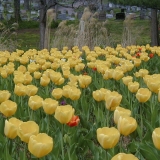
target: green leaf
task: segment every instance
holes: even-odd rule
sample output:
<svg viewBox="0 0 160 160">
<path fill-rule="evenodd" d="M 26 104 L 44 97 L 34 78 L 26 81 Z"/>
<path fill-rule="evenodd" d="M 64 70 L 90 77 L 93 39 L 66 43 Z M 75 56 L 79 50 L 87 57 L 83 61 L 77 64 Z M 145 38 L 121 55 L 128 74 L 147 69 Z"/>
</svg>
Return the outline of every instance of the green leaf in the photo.
<svg viewBox="0 0 160 160">
<path fill-rule="evenodd" d="M 144 157 L 149 160 L 155 159 L 153 160 L 159 160 L 160 158 L 160 151 L 158 152 L 157 153 L 157 149 L 154 147 L 152 143 L 146 142 L 141 144 L 140 145 L 140 151 L 143 156 Z"/>
</svg>

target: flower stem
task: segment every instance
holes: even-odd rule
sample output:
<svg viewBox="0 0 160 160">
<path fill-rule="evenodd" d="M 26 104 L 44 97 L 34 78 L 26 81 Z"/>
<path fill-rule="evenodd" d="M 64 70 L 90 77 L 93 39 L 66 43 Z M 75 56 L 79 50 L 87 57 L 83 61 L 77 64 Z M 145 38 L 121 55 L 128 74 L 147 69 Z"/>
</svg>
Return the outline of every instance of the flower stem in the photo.
<svg viewBox="0 0 160 160">
<path fill-rule="evenodd" d="M 64 160 L 64 149 L 63 136 L 64 125 L 62 123 L 61 136 L 61 144 L 62 156 L 62 160 Z"/>
</svg>

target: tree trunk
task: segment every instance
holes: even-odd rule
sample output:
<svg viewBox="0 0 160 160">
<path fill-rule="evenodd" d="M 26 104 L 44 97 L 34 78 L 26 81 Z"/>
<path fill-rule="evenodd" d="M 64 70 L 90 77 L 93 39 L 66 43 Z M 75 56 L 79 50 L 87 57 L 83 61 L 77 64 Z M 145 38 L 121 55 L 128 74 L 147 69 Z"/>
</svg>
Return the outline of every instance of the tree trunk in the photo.
<svg viewBox="0 0 160 160">
<path fill-rule="evenodd" d="M 46 15 L 45 4 L 46 4 L 45 1 L 46 0 L 42 1 L 45 2 L 42 4 L 41 2 L 41 5 L 40 9 L 41 7 L 40 12 L 40 27 L 39 25 L 40 29 L 40 49 L 43 49 L 44 47 L 45 32 L 46 26 Z"/>
<path fill-rule="evenodd" d="M 159 45 L 158 38 L 159 40 L 158 29 L 158 20 L 157 13 L 157 9 L 151 9 L 151 46 L 158 46 Z"/>
<path fill-rule="evenodd" d="M 20 0 L 14 0 L 14 17 L 16 22 L 17 22 L 21 21 L 20 14 Z"/>
</svg>

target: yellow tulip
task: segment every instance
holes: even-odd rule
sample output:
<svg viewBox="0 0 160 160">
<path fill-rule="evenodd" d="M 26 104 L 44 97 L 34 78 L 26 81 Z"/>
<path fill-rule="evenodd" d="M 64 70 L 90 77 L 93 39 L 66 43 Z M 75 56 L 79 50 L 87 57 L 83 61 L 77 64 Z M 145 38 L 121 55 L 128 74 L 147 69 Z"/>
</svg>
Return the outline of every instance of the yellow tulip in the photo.
<svg viewBox="0 0 160 160">
<path fill-rule="evenodd" d="M 0 62 L 0 64 L 4 65 L 5 64 L 6 64 L 8 59 L 5 57 L 1 57 Z"/>
<path fill-rule="evenodd" d="M 23 65 L 28 63 L 29 62 L 29 58 L 26 56 L 22 56 L 24 57 L 21 57 L 19 61 L 20 61 L 21 65 L 22 63 Z"/>
<path fill-rule="evenodd" d="M 42 103 L 43 108 L 45 113 L 48 114 L 53 114 L 55 111 L 58 105 L 58 101 L 54 100 L 50 98 L 46 98 Z"/>
<path fill-rule="evenodd" d="M 9 120 L 5 120 L 4 132 L 5 136 L 11 139 L 12 139 L 16 138 L 17 134 L 17 131 L 19 126 L 23 121 L 20 120 L 14 117 L 10 118 Z"/>
<path fill-rule="evenodd" d="M 38 89 L 36 86 L 32 85 L 27 85 L 26 88 L 26 94 L 29 96 L 33 96 L 37 93 Z"/>
<path fill-rule="evenodd" d="M 141 59 L 136 58 L 135 60 L 134 58 L 134 65 L 135 67 L 139 67 L 141 63 Z"/>
<path fill-rule="evenodd" d="M 54 143 L 53 145 L 53 141 L 52 137 L 51 137 L 44 133 L 39 133 L 38 135 L 34 135 L 30 136 L 29 142 L 28 144 L 28 148 L 29 150 L 35 157 L 40 158 L 47 155 L 48 154 L 52 151 L 53 147 Z"/>
<path fill-rule="evenodd" d="M 7 78 L 8 76 L 6 69 L 2 69 L 0 73 L 2 78 Z"/>
<path fill-rule="evenodd" d="M 112 75 L 112 74 L 114 70 L 115 69 L 108 69 L 105 71 L 105 75 L 104 73 L 103 78 L 106 80 L 113 78 Z"/>
<path fill-rule="evenodd" d="M 33 78 L 30 74 L 24 74 L 24 79 L 23 84 L 27 85 L 31 83 Z"/>
<path fill-rule="evenodd" d="M 28 71 L 31 73 L 32 73 L 38 70 L 39 69 L 38 64 L 32 63 L 30 63 L 27 67 Z"/>
<path fill-rule="evenodd" d="M 122 80 L 125 85 L 128 85 L 129 82 L 132 82 L 133 78 L 132 76 L 125 76 L 127 77 L 123 77 Z"/>
<path fill-rule="evenodd" d="M 93 98 L 97 101 L 99 102 L 100 101 L 104 100 L 104 96 L 101 90 L 95 90 L 97 91 L 93 91 L 92 94 Z"/>
<path fill-rule="evenodd" d="M 67 98 L 69 98 L 71 89 L 71 86 L 70 85 L 67 85 L 63 86 L 63 96 Z"/>
<path fill-rule="evenodd" d="M 150 99 L 151 95 L 151 91 L 147 88 L 142 88 L 138 89 L 138 90 L 136 94 L 136 98 L 137 98 L 139 102 L 145 103 L 146 102 Z"/>
<path fill-rule="evenodd" d="M 146 69 L 141 69 L 136 73 L 138 73 L 136 77 L 143 77 L 149 74 L 149 71 Z"/>
<path fill-rule="evenodd" d="M 120 153 L 119 153 L 113 157 L 112 158 L 111 160 L 140 160 L 132 154 Z"/>
<path fill-rule="evenodd" d="M 35 74 L 33 75 L 35 79 L 40 79 L 42 74 L 41 72 L 36 71 L 32 74 Z"/>
<path fill-rule="evenodd" d="M 76 88 L 77 87 L 72 86 L 69 94 L 69 98 L 72 100 L 78 100 L 80 97 L 81 93 L 80 89 Z"/>
<path fill-rule="evenodd" d="M 131 116 L 131 111 L 128 109 L 126 109 L 122 107 L 117 106 L 119 107 L 116 107 L 115 111 L 114 112 L 114 120 L 115 124 L 117 124 L 120 117 L 121 116 L 126 115 L 127 116 Z"/>
<path fill-rule="evenodd" d="M 52 93 L 51 93 L 54 98 L 56 99 L 60 99 L 63 95 L 63 90 L 60 88 L 57 88 L 53 89 Z"/>
<path fill-rule="evenodd" d="M 118 120 L 118 124 L 117 127 L 119 131 L 122 135 L 126 136 L 130 134 L 136 130 L 137 126 L 137 122 L 136 121 L 133 117 L 129 117 L 128 115 L 122 115 L 124 116 L 120 116 Z"/>
<path fill-rule="evenodd" d="M 54 70 L 58 69 L 60 66 L 60 64 L 56 62 L 55 62 L 51 64 L 51 68 Z"/>
<path fill-rule="evenodd" d="M 158 93 L 158 89 L 160 88 L 160 84 L 159 77 L 156 78 L 158 79 L 156 79 L 152 77 L 147 81 L 147 86 L 152 92 L 157 93 Z"/>
<path fill-rule="evenodd" d="M 19 96 L 25 96 L 26 94 L 26 86 L 20 83 L 19 83 L 17 84 L 16 84 L 14 89 L 14 93 Z"/>
<path fill-rule="evenodd" d="M 106 94 L 111 93 L 111 91 L 107 89 L 104 88 L 100 88 L 100 90 L 102 94 L 103 95 L 101 95 L 103 100 L 105 100 L 105 98 Z"/>
<path fill-rule="evenodd" d="M 24 74 L 20 72 L 14 75 L 14 77 L 13 80 L 15 84 L 22 83 L 24 82 Z M 15 72 L 16 73 L 16 72 Z"/>
<path fill-rule="evenodd" d="M 140 86 L 138 82 L 129 82 L 128 85 L 128 90 L 133 93 L 136 93 L 138 91 L 139 87 Z"/>
<path fill-rule="evenodd" d="M 0 90 L 0 103 L 1 103 L 9 99 L 11 95 L 11 93 L 7 90 Z"/>
<path fill-rule="evenodd" d="M 63 70 L 63 75 L 66 79 L 67 78 L 69 77 L 71 73 L 70 70 Z"/>
<path fill-rule="evenodd" d="M 79 75 L 78 78 L 79 86 L 82 88 L 87 88 L 88 86 L 92 81 L 92 77 L 91 77 L 87 75 Z"/>
<path fill-rule="evenodd" d="M 56 110 L 55 111 L 55 117 L 60 123 L 65 124 L 69 122 L 73 116 L 75 111 L 74 108 L 73 109 L 71 105 L 64 105 L 62 106 L 57 106 Z"/>
<path fill-rule="evenodd" d="M 63 78 L 62 77 L 61 73 L 59 72 L 54 72 L 52 73 L 51 71 L 50 76 L 50 78 L 53 83 L 54 81 L 54 83 L 59 85 Z M 62 84 L 62 83 L 61 82 L 61 84 Z"/>
<path fill-rule="evenodd" d="M 50 78 L 47 77 L 49 76 L 43 75 L 40 79 L 40 85 L 43 86 L 47 86 L 50 82 Z"/>
<path fill-rule="evenodd" d="M 117 129 L 113 127 L 109 128 L 108 127 L 104 127 L 102 128 L 98 128 L 97 131 L 97 139 L 101 146 L 105 149 L 109 149 L 115 147 L 115 146 L 118 142 L 120 138 L 120 134 L 118 130 Z"/>
<path fill-rule="evenodd" d="M 120 80 L 124 75 L 123 71 L 118 69 L 114 69 L 113 73 L 112 74 L 112 78 L 116 80 Z"/>
<path fill-rule="evenodd" d="M 35 95 L 33 97 L 32 95 L 29 99 L 28 103 L 29 107 L 33 110 L 36 110 L 40 108 L 41 107 L 42 107 L 43 98 L 39 97 L 41 96 Z"/>
<path fill-rule="evenodd" d="M 29 141 L 30 136 L 35 135 L 37 135 L 39 132 L 39 128 L 38 124 L 33 121 L 26 121 L 28 122 L 24 122 L 20 124 L 17 131 L 19 131 L 17 133 L 21 140 L 22 141 L 28 143 Z"/>
<path fill-rule="evenodd" d="M 2 102 L 0 106 L 0 112 L 7 117 L 9 117 L 15 114 L 15 113 L 17 109 L 17 104 L 14 102 L 10 100 L 5 100 L 7 101 Z"/>
<path fill-rule="evenodd" d="M 105 102 L 106 108 L 112 111 L 116 109 L 117 105 L 118 107 L 122 99 L 122 94 L 121 96 L 118 92 L 114 91 L 112 92 L 107 92 L 105 98 Z"/>
<path fill-rule="evenodd" d="M 27 69 L 24 65 L 20 65 L 17 69 L 19 71 L 23 73 L 24 73 L 28 70 Z"/>
<path fill-rule="evenodd" d="M 160 150 L 160 127 L 157 128 L 156 127 L 152 133 L 152 138 L 154 146 L 159 150 Z"/>
</svg>

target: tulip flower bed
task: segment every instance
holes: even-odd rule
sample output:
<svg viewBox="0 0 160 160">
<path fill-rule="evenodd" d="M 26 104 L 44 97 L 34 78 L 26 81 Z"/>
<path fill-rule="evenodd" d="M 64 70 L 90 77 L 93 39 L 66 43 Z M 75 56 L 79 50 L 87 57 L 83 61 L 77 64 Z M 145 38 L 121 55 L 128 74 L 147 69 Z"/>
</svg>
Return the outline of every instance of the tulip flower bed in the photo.
<svg viewBox="0 0 160 160">
<path fill-rule="evenodd" d="M 0 160 L 32 160 L 36 159 L 49 160 L 122 160 L 126 159 L 135 160 L 160 160 L 160 106 L 160 47 L 140 46 L 129 46 L 125 48 L 118 44 L 116 48 L 107 47 L 103 49 L 99 47 L 95 47 L 92 51 L 86 45 L 81 50 L 75 45 L 71 50 L 64 46 L 62 51 L 54 47 L 49 51 L 45 49 L 40 51 L 33 49 L 26 51 L 20 50 L 10 53 L 7 51 L 0 51 L 0 154 Z"/>
</svg>

